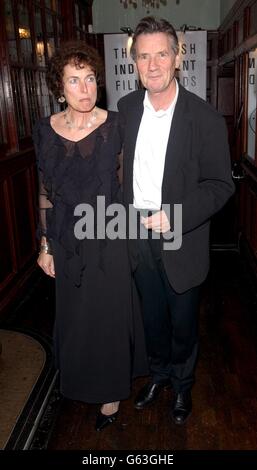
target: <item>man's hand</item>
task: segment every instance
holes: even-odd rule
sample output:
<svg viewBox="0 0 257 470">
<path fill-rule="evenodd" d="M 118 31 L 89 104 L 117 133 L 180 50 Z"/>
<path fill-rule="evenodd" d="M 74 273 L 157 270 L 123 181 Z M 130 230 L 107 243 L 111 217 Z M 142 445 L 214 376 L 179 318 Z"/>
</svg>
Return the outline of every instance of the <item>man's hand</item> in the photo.
<svg viewBox="0 0 257 470">
<path fill-rule="evenodd" d="M 170 223 L 166 214 L 164 210 L 162 210 L 158 212 L 149 217 L 141 217 L 141 222 L 144 226 L 147 229 L 151 229 L 157 233 L 165 233 L 170 230 Z"/>
<path fill-rule="evenodd" d="M 45 273 L 51 277 L 55 278 L 55 271 L 53 257 L 52 255 L 44 253 L 40 253 L 37 261 L 38 265 L 42 268 Z"/>
</svg>

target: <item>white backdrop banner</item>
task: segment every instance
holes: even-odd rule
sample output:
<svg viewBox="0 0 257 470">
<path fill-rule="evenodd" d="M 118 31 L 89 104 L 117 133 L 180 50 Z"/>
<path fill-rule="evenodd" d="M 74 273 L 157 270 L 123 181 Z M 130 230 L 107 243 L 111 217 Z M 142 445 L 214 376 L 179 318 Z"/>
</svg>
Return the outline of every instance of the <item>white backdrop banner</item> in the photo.
<svg viewBox="0 0 257 470">
<path fill-rule="evenodd" d="M 130 46 L 133 39 L 124 34 L 105 34 L 104 38 L 106 83 L 107 107 L 110 110 L 117 111 L 117 101 L 123 96 L 139 88 L 140 84 L 135 64 L 130 56 Z M 180 82 L 185 88 L 206 100 L 206 82 L 207 60 L 207 31 L 189 31 L 185 32 L 177 31 L 180 45 L 180 68 L 178 72 L 178 78 Z"/>
<path fill-rule="evenodd" d="M 182 85 L 188 90 L 194 93 L 205 100 L 206 100 L 206 86 L 207 64 L 207 31 L 188 31 L 184 33 L 180 31 L 177 32 L 180 46 L 180 57 L 179 80 Z"/>
<path fill-rule="evenodd" d="M 123 96 L 139 88 L 139 80 L 135 64 L 130 55 L 130 46 L 133 39 L 126 34 L 122 33 L 123 34 L 108 34 L 104 35 L 105 63 L 106 84 L 107 106 L 109 110 L 117 111 L 117 101 Z"/>
</svg>

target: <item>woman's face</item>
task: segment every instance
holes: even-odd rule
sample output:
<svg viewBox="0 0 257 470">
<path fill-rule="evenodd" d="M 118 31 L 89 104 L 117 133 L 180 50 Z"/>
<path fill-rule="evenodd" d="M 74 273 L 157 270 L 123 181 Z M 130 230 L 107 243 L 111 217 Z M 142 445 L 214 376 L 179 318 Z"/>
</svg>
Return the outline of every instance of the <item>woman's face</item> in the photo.
<svg viewBox="0 0 257 470">
<path fill-rule="evenodd" d="M 79 112 L 86 112 L 91 111 L 94 107 L 96 102 L 97 96 L 97 86 L 95 74 L 89 66 L 85 64 L 82 68 L 77 68 L 74 64 L 70 63 L 65 66 L 63 72 L 63 93 L 66 99 L 68 105 L 75 110 Z"/>
</svg>

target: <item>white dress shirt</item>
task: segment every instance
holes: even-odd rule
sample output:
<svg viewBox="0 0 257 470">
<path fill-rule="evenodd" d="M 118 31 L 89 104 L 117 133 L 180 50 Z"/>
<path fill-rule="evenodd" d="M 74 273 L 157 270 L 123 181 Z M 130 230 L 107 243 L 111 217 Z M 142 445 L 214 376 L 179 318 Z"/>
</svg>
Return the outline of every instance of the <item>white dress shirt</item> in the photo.
<svg viewBox="0 0 257 470">
<path fill-rule="evenodd" d="M 178 98 L 179 88 L 176 79 L 176 93 L 174 98 L 168 109 L 155 111 L 149 99 L 147 90 L 144 99 L 144 110 L 140 125 L 136 143 L 133 172 L 133 183 L 134 199 L 133 204 L 136 209 L 143 209 L 160 210 L 162 201 L 162 184 L 166 152 L 169 135 L 176 103 Z"/>
</svg>

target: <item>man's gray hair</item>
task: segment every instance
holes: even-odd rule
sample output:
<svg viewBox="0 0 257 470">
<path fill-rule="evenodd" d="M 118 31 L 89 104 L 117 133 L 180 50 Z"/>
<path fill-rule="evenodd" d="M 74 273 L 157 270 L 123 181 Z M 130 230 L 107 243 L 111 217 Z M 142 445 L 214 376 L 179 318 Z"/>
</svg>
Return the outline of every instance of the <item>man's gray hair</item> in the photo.
<svg viewBox="0 0 257 470">
<path fill-rule="evenodd" d="M 171 45 L 173 50 L 176 55 L 179 53 L 179 45 L 178 38 L 176 32 L 174 28 L 167 20 L 159 18 L 152 16 L 148 16 L 141 19 L 136 28 L 133 37 L 133 41 L 131 47 L 130 53 L 133 60 L 136 61 L 136 44 L 138 36 L 143 34 L 164 33 L 168 35 L 171 39 Z"/>
</svg>

